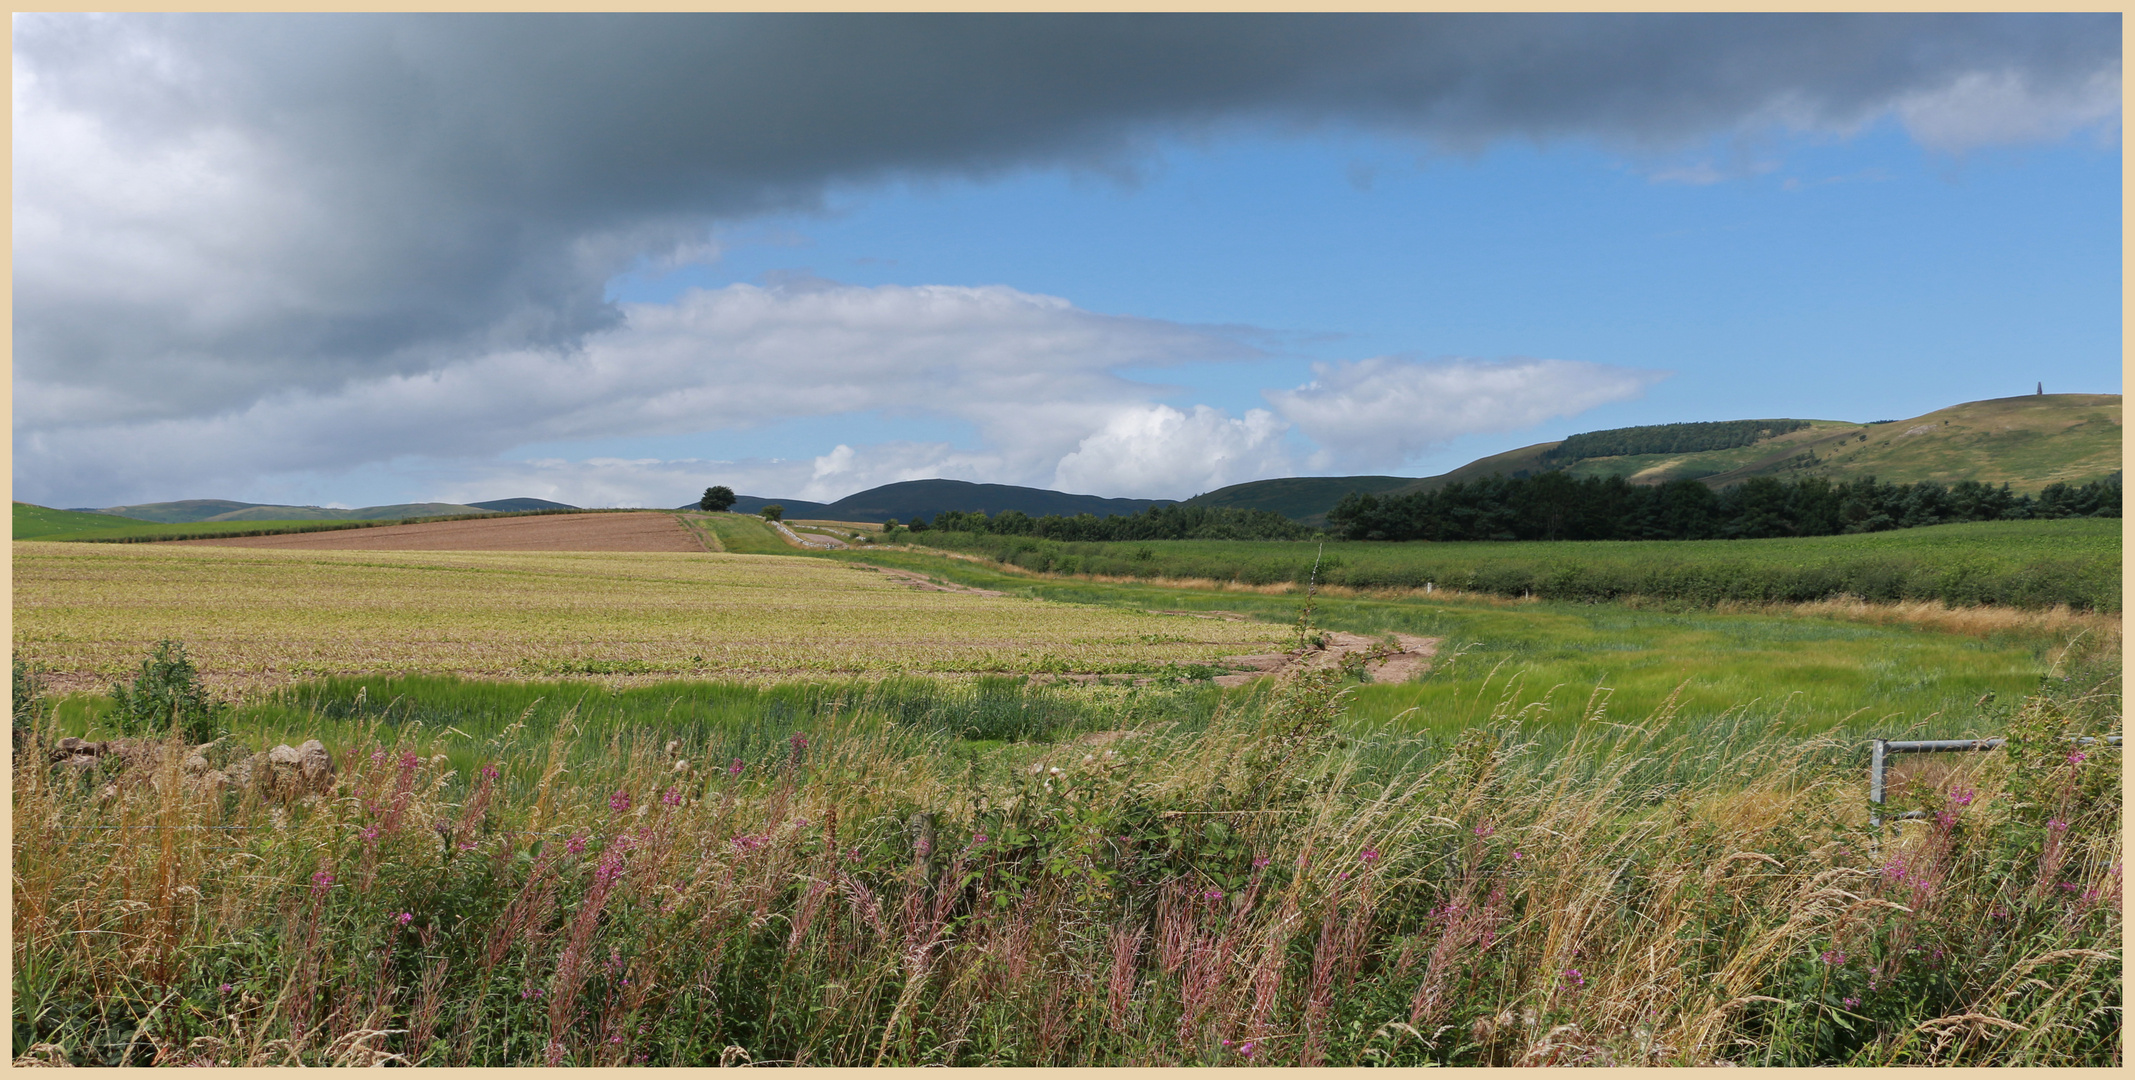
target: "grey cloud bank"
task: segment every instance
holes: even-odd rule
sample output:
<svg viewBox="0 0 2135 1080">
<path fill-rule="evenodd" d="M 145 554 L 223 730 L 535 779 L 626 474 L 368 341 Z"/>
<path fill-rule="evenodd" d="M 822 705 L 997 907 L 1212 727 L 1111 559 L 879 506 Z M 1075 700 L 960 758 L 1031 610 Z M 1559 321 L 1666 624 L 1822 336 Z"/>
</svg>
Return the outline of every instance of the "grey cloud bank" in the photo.
<svg viewBox="0 0 2135 1080">
<path fill-rule="evenodd" d="M 2053 137 L 2118 116 L 2119 16 L 1273 16 L 437 15 L 375 16 L 21 15 L 15 23 L 15 417 L 18 494 L 87 502 L 167 495 L 159 469 L 240 482 L 283 469 L 350 467 L 413 455 L 483 457 L 529 440 L 735 424 L 852 409 L 907 408 L 993 416 L 993 450 L 965 468 L 1154 485 L 1187 481 L 1129 457 L 1161 446 L 1217 468 L 1280 467 L 1276 420 L 1151 411 L 1151 391 L 1110 374 L 1111 367 L 1251 354 L 1223 333 L 995 297 L 832 289 L 817 306 L 786 294 L 739 333 L 748 293 L 637 311 L 603 300 L 606 282 L 638 262 L 701 247 L 715 224 L 820 204 L 827 190 L 899 177 L 989 177 L 1024 168 L 1129 169 L 1163 139 L 1253 129 L 1359 128 L 1463 152 L 1506 138 L 1588 138 L 1636 152 L 1769 127 L 1844 133 L 1888 115 L 1940 148 Z M 839 333 L 948 344 L 946 368 L 899 354 L 855 373 L 793 373 L 769 383 L 746 373 L 799 335 Z M 1393 436 L 1341 439 L 1334 391 L 1297 390 L 1270 400 L 1333 461 L 1383 461 L 1406 446 Z M 1029 352 L 1064 327 L 1088 346 Z M 866 322 L 868 304 L 895 311 L 894 326 Z M 927 328 L 927 312 L 977 322 Z"/>
</svg>

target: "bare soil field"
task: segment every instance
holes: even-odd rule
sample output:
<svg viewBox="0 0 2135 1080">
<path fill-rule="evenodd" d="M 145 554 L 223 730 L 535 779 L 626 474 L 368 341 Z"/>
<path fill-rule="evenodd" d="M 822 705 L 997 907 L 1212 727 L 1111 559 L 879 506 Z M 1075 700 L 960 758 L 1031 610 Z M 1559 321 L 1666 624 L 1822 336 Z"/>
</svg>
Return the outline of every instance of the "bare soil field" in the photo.
<svg viewBox="0 0 2135 1080">
<path fill-rule="evenodd" d="M 335 550 L 415 551 L 595 551 L 618 552 L 705 552 L 704 544 L 668 512 L 633 513 L 564 514 L 529 517 L 463 520 L 296 534 L 172 541 L 178 545 Z"/>
</svg>

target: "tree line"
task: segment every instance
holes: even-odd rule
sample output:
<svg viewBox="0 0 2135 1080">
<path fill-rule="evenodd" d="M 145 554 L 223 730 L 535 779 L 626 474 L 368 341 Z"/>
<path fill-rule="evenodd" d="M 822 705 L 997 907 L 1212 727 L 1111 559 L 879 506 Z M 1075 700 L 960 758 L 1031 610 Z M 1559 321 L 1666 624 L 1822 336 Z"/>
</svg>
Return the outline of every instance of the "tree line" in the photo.
<svg viewBox="0 0 2135 1080">
<path fill-rule="evenodd" d="M 1536 475 L 1452 483 L 1433 491 L 1391 497 L 1351 492 L 1328 514 L 1328 532 L 1350 540 L 1632 540 L 1744 538 L 1835 535 L 1969 521 L 2121 516 L 2121 474 L 2077 486 L 2057 482 L 2034 496 L 1969 480 L 1947 486 L 1930 481 L 1911 484 L 1800 478 L 1790 482 L 1761 476 L 1717 492 L 1696 480 L 1677 480 L 1654 486 L 1632 485 L 1620 477 L 1575 478 L 1556 471 Z"/>
<path fill-rule="evenodd" d="M 1575 434 L 1540 455 L 1543 461 L 1566 462 L 1596 457 L 1716 451 L 1751 445 L 1761 440 L 1809 427 L 1807 420 L 1766 419 L 1711 422 L 1691 422 L 1638 426 Z"/>
</svg>

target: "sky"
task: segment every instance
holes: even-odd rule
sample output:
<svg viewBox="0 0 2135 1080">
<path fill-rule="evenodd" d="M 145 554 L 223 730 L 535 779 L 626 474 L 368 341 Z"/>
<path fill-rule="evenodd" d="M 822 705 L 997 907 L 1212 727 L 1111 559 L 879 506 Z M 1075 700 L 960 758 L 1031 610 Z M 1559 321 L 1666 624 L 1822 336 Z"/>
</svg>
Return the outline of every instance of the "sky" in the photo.
<svg viewBox="0 0 2135 1080">
<path fill-rule="evenodd" d="M 887 482 L 939 477 L 1120 497 L 1183 498 L 1238 482 L 1288 475 L 1434 475 L 1486 454 L 1609 426 L 1741 418 L 1902 419 L 1963 401 L 2047 391 L 2121 393 L 2120 16 L 1570 16 L 120 15 L 14 16 L 14 498 L 69 508 L 197 498 L 341 506 L 538 496 L 583 506 L 682 506 L 712 483 L 755 495 L 828 501 Z"/>
</svg>

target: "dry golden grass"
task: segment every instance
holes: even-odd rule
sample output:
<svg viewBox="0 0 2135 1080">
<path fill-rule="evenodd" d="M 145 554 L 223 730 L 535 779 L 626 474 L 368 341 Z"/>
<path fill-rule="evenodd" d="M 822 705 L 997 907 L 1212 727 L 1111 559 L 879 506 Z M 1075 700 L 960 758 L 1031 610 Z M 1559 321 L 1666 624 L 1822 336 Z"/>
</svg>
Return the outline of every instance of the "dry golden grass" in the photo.
<svg viewBox="0 0 2135 1080">
<path fill-rule="evenodd" d="M 568 674 L 632 684 L 679 677 L 772 679 L 850 674 L 1153 671 L 1171 663 L 1201 663 L 1270 646 L 1270 627 L 1014 598 L 914 590 L 871 569 L 821 560 L 747 555 L 636 553 L 278 551 L 215 547 L 17 543 L 15 547 L 14 643 L 25 658 L 50 666 L 59 690 L 99 689 L 132 668 L 158 638 L 180 639 L 221 690 L 270 686 L 328 673 L 397 672 L 503 677 Z"/>
</svg>

